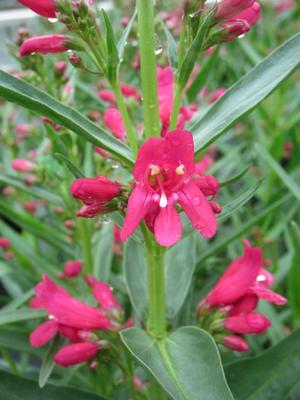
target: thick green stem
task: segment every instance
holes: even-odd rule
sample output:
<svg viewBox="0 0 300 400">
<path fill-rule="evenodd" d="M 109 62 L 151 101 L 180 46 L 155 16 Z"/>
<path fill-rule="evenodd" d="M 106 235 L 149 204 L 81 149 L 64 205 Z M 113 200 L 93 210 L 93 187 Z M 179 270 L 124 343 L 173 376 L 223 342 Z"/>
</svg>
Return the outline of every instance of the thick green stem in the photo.
<svg viewBox="0 0 300 400">
<path fill-rule="evenodd" d="M 92 236 L 91 231 L 90 221 L 83 218 L 82 218 L 78 220 L 79 226 L 80 236 L 82 247 L 84 261 L 84 265 L 85 273 L 88 274 L 92 274 L 93 272 L 93 260 L 92 249 L 91 240 Z"/>
<path fill-rule="evenodd" d="M 140 49 L 141 65 L 142 90 L 143 94 L 143 101 L 144 119 L 145 133 L 147 137 L 160 136 L 160 124 L 158 102 L 157 71 L 155 48 L 154 9 L 153 0 L 137 0 L 138 20 L 139 45 Z"/>
<path fill-rule="evenodd" d="M 121 92 L 119 83 L 118 82 L 112 86 L 116 99 L 118 108 L 122 115 L 122 117 L 130 146 L 134 156 L 136 158 L 138 150 L 138 146 L 137 142 L 131 122 L 125 102 L 123 96 Z"/>
<path fill-rule="evenodd" d="M 165 336 L 166 332 L 166 315 L 165 292 L 164 260 L 164 249 L 162 248 L 152 241 L 145 227 L 143 229 L 146 245 L 146 254 L 148 277 L 148 300 L 149 304 L 148 327 L 149 331 L 154 337 L 158 339 Z"/>
</svg>

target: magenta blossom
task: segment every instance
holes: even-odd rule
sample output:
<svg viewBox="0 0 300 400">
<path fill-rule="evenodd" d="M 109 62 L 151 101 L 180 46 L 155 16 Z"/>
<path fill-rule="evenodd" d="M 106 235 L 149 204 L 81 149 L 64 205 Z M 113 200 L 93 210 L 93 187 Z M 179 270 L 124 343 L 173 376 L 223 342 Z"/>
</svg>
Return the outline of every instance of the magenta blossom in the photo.
<svg viewBox="0 0 300 400">
<path fill-rule="evenodd" d="M 18 0 L 20 3 L 34 11 L 36 13 L 42 16 L 49 18 L 55 18 L 56 14 L 56 11 L 54 7 L 54 0 Z"/>
<path fill-rule="evenodd" d="M 80 178 L 73 182 L 70 188 L 73 197 L 82 201 L 84 205 L 76 214 L 80 217 L 91 218 L 102 212 L 105 212 L 107 204 L 115 197 L 120 194 L 121 190 L 121 185 L 116 182 L 111 181 L 104 176 L 99 176 L 95 178 Z"/>
<path fill-rule="evenodd" d="M 70 39 L 64 35 L 57 34 L 55 35 L 49 35 L 33 37 L 24 41 L 20 47 L 19 51 L 19 55 L 22 57 L 36 53 L 44 54 L 53 53 L 57 53 L 64 52 L 68 50 L 68 43 Z"/>
<path fill-rule="evenodd" d="M 175 205 L 176 203 L 180 205 L 190 220 L 194 229 L 198 230 L 203 236 L 209 238 L 215 235 L 217 228 L 217 222 L 215 214 L 206 196 L 205 192 L 212 196 L 216 195 L 218 190 L 217 180 L 213 177 L 204 176 L 199 178 L 195 177 L 194 146 L 192 132 L 177 130 L 166 134 L 164 138 L 150 138 L 140 148 L 133 172 L 136 184 L 129 198 L 127 211 L 124 223 L 120 236 L 123 241 L 133 234 L 140 222 L 144 219 L 149 228 L 154 232 L 157 242 L 163 246 L 171 246 L 181 239 L 182 227 L 181 220 Z"/>
</svg>

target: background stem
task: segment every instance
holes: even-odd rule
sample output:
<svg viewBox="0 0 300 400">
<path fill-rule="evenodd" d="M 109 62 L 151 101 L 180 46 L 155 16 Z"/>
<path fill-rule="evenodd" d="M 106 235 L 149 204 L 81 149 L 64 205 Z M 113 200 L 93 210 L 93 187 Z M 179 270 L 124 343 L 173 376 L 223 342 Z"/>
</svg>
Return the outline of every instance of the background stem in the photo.
<svg viewBox="0 0 300 400">
<path fill-rule="evenodd" d="M 160 136 L 160 124 L 158 104 L 157 72 L 155 49 L 155 38 L 153 0 L 137 0 L 138 20 L 138 27 L 141 63 L 141 73 L 142 83 L 143 99 L 144 119 L 145 133 L 147 137 Z"/>
</svg>

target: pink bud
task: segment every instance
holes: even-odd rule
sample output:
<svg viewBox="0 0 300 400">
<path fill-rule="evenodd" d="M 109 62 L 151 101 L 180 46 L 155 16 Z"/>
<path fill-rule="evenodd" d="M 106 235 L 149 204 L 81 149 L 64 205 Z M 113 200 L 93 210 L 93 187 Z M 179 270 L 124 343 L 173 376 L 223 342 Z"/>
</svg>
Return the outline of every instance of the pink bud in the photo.
<svg viewBox="0 0 300 400">
<path fill-rule="evenodd" d="M 120 86 L 121 91 L 124 96 L 128 98 L 132 97 L 133 98 L 137 101 L 139 102 L 141 101 L 141 97 L 138 91 L 133 87 L 124 83 L 121 83 Z"/>
<path fill-rule="evenodd" d="M 55 207 L 54 210 L 55 213 L 58 214 L 58 215 L 63 213 L 63 208 L 58 206 L 59 207 Z"/>
<path fill-rule="evenodd" d="M 9 251 L 7 252 L 6 252 L 3 254 L 3 258 L 8 261 L 14 258 L 14 253 L 10 251 Z"/>
<path fill-rule="evenodd" d="M 63 61 L 59 61 L 54 64 L 54 68 L 55 72 L 60 73 L 58 74 L 63 74 L 66 70 L 67 67 L 67 63 Z"/>
<path fill-rule="evenodd" d="M 0 248 L 5 249 L 7 249 L 10 245 L 10 240 L 4 237 L 0 237 Z"/>
<path fill-rule="evenodd" d="M 226 335 L 223 339 L 223 344 L 227 347 L 236 351 L 242 352 L 246 352 L 249 351 L 249 347 L 247 341 L 244 339 L 238 336 L 232 335 Z"/>
<path fill-rule="evenodd" d="M 262 333 L 270 327 L 271 323 L 267 318 L 260 314 L 256 312 L 251 312 L 251 313 L 244 315 L 235 316 L 229 317 L 224 320 L 224 329 L 235 332 L 241 334 L 257 334 Z"/>
<path fill-rule="evenodd" d="M 36 13 L 42 16 L 49 18 L 55 18 L 56 12 L 55 8 L 54 7 L 54 1 L 52 0 L 18 0 L 20 3 L 34 11 Z"/>
<path fill-rule="evenodd" d="M 94 343 L 84 342 L 82 343 L 78 343 L 65 346 L 54 356 L 54 361 L 58 364 L 64 367 L 68 367 L 69 366 L 83 363 L 95 357 L 99 350 L 99 345 Z"/>
<path fill-rule="evenodd" d="M 205 196 L 215 196 L 218 194 L 219 190 L 219 182 L 214 176 L 204 175 L 194 180 L 194 182 L 199 188 Z"/>
<path fill-rule="evenodd" d="M 83 263 L 81 261 L 77 260 L 70 260 L 72 261 L 67 261 L 64 268 L 64 272 L 63 272 L 65 276 L 70 278 L 75 277 L 77 277 L 81 272 L 83 267 Z"/>
<path fill-rule="evenodd" d="M 261 8 L 260 4 L 258 2 L 254 2 L 251 7 L 250 7 L 243 11 L 235 15 L 233 19 L 231 20 L 242 20 L 247 22 L 250 26 L 250 27 L 254 26 L 257 22 L 260 16 Z"/>
<path fill-rule="evenodd" d="M 71 230 L 74 229 L 75 225 L 75 222 L 72 220 L 66 220 L 64 223 L 64 225 L 66 228 Z"/>
<path fill-rule="evenodd" d="M 30 175 L 30 176 L 25 177 L 24 181 L 26 185 L 30 186 L 35 184 L 38 180 L 39 179 L 38 177 L 34 175 Z"/>
<path fill-rule="evenodd" d="M 220 214 L 222 212 L 222 208 L 220 204 L 217 202 L 213 200 L 212 200 L 210 201 L 209 202 L 209 203 L 212 209 L 215 214 Z"/>
<path fill-rule="evenodd" d="M 113 92 L 109 90 L 100 90 L 98 93 L 98 97 L 102 100 L 109 103 L 113 106 L 117 105 L 116 104 L 116 101 L 115 96 Z"/>
<path fill-rule="evenodd" d="M 255 0 L 222 0 L 217 3 L 216 10 L 215 18 L 218 19 L 225 19 L 233 17 L 241 11 L 242 11 L 248 8 L 253 4 Z"/>
<path fill-rule="evenodd" d="M 33 37 L 24 41 L 19 50 L 19 55 L 22 57 L 36 53 L 46 54 L 51 53 L 58 53 L 67 51 L 69 47 L 66 47 L 66 43 L 70 40 L 67 36 L 63 35 L 46 35 L 44 36 Z"/>
<path fill-rule="evenodd" d="M 122 115 L 118 109 L 114 108 L 110 108 L 105 111 L 104 116 L 104 123 L 107 127 L 118 139 L 122 140 L 126 135 L 125 127 L 123 122 Z"/>
<path fill-rule="evenodd" d="M 35 214 L 37 210 L 37 203 L 34 201 L 29 201 L 23 204 L 23 208 L 27 211 L 33 214 Z"/>
<path fill-rule="evenodd" d="M 11 165 L 14 170 L 20 172 L 31 172 L 35 170 L 36 166 L 34 163 L 25 159 L 16 159 L 12 161 Z"/>
</svg>

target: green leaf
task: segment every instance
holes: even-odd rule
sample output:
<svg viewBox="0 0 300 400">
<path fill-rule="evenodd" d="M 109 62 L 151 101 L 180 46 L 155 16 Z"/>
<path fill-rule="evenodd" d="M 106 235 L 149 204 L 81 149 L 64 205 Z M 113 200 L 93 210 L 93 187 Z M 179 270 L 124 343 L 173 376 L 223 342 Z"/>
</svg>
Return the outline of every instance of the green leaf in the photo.
<svg viewBox="0 0 300 400">
<path fill-rule="evenodd" d="M 298 327 L 300 324 L 300 230 L 298 225 L 294 221 L 291 225 L 290 236 L 291 234 L 292 250 L 292 256 L 290 269 L 288 277 L 288 293 L 289 305 L 292 309 L 294 322 Z"/>
<path fill-rule="evenodd" d="M 147 291 L 147 268 L 145 260 L 144 251 L 143 247 L 137 242 L 131 238 L 125 244 L 123 263 L 123 266 L 126 284 L 128 289 L 128 292 L 131 302 L 137 313 L 137 314 L 141 319 L 145 317 L 147 309 L 148 302 Z"/>
<path fill-rule="evenodd" d="M 131 152 L 129 148 L 121 143 L 112 135 L 97 126 L 79 112 L 61 103 L 49 95 L 27 83 L 8 74 L 0 70 L 0 96 L 11 102 L 17 104 L 38 114 L 46 117 L 70 130 L 97 146 L 101 147 L 115 155 L 115 157 L 129 166 L 133 166 L 133 160 Z"/>
<path fill-rule="evenodd" d="M 129 35 L 132 29 L 132 27 L 137 15 L 137 11 L 136 8 L 131 18 L 122 34 L 117 46 L 118 51 L 119 59 L 122 60 Z"/>
<path fill-rule="evenodd" d="M 59 153 L 55 153 L 54 156 L 55 157 L 59 160 L 63 162 L 70 172 L 76 179 L 83 178 L 84 176 L 85 175 L 64 155 Z"/>
<path fill-rule="evenodd" d="M 228 204 L 225 205 L 222 210 L 222 213 L 218 219 L 222 220 L 220 219 L 226 218 L 234 212 L 235 212 L 239 209 L 245 204 L 254 196 L 258 189 L 261 185 L 264 179 L 263 177 L 262 177 L 252 185 L 248 188 L 243 190 L 242 193 L 235 198 Z"/>
<path fill-rule="evenodd" d="M 25 308 L 23 309 L 16 310 L 2 311 L 0 313 L 0 325 L 3 325 L 17 322 L 35 319 L 42 318 L 47 316 L 46 312 L 42 310 Z"/>
<path fill-rule="evenodd" d="M 225 379 L 219 354 L 215 343 L 211 336 L 206 332 L 196 327 L 183 327 L 171 333 L 171 334 L 157 342 L 143 330 L 136 328 L 124 330 L 120 333 L 123 341 L 130 351 L 153 375 L 174 400 L 233 400 L 232 396 Z"/>
<path fill-rule="evenodd" d="M 283 340 L 277 345 L 264 352 L 258 356 L 241 360 L 226 366 L 225 371 L 228 381 L 236 400 L 283 400 L 295 384 L 299 382 L 300 366 L 300 328 L 288 337 Z"/>
<path fill-rule="evenodd" d="M 90 394 L 90 393 L 69 388 L 50 385 L 43 389 L 39 389 L 37 382 L 19 377 L 4 371 L 0 371 L 0 398 L 4 400 L 52 400 L 56 399 L 58 400 L 62 399 L 67 400 L 104 400 L 104 398 L 98 395 Z"/>
<path fill-rule="evenodd" d="M 196 258 L 196 244 L 195 235 L 189 235 L 166 252 L 165 259 L 165 270 L 166 292 L 167 314 L 169 318 L 174 318 L 184 302 L 189 290 L 195 266 Z"/>
<path fill-rule="evenodd" d="M 30 186 L 26 185 L 23 181 L 15 177 L 0 174 L 0 182 L 4 184 L 12 186 L 17 188 L 24 192 L 25 192 L 35 197 L 46 200 L 48 202 L 55 205 L 62 205 L 63 203 L 61 198 L 55 194 L 48 191 L 43 188 L 36 186 L 32 185 Z"/>
<path fill-rule="evenodd" d="M 224 187 L 232 184 L 236 182 L 242 178 L 248 171 L 253 164 L 250 164 L 242 170 L 237 174 L 229 179 L 228 180 L 219 182 L 220 183 L 220 187 Z"/>
<path fill-rule="evenodd" d="M 173 71 L 177 71 L 178 62 L 177 49 L 177 45 L 175 40 L 173 36 L 162 19 L 160 19 L 160 22 L 163 28 L 164 32 L 166 36 L 167 42 L 168 58 L 170 66 L 172 67 Z"/>
<path fill-rule="evenodd" d="M 34 348 L 30 345 L 29 338 L 29 334 L 18 329 L 9 327 L 4 327 L 2 326 L 0 330 L 0 347 L 1 347 L 16 351 L 24 352 L 35 355 L 41 358 L 44 352 L 44 349 L 40 349 Z"/>
<path fill-rule="evenodd" d="M 111 268 L 113 257 L 113 225 L 112 223 L 104 225 L 99 234 L 96 238 L 96 242 L 94 248 L 94 274 L 95 278 L 101 280 L 108 281 L 110 277 Z"/>
<path fill-rule="evenodd" d="M 107 57 L 107 77 L 110 83 L 114 84 L 116 82 L 117 78 L 117 71 L 119 63 L 119 59 L 118 50 L 116 45 L 115 38 L 111 22 L 106 12 L 102 9 L 102 12 L 105 24 L 106 30 L 106 35 Z"/>
<path fill-rule="evenodd" d="M 300 32 L 287 41 L 273 52 L 261 62 L 253 68 L 240 80 L 227 91 L 224 96 L 211 107 L 205 115 L 198 120 L 194 121 L 190 127 L 194 134 L 195 152 L 199 152 L 215 141 L 218 137 L 238 121 L 244 115 L 252 110 L 284 81 L 298 66 L 300 62 Z"/>
<path fill-rule="evenodd" d="M 199 93 L 201 89 L 207 82 L 210 75 L 214 70 L 214 66 L 217 60 L 218 60 L 220 47 L 219 45 L 214 51 L 212 55 L 206 61 L 201 68 L 201 70 L 189 88 L 187 92 L 187 95 L 190 102 L 194 101 Z"/>
<path fill-rule="evenodd" d="M 53 359 L 55 355 L 62 346 L 65 341 L 65 339 L 57 335 L 51 344 L 43 359 L 43 360 L 39 373 L 39 387 L 42 388 L 46 385 L 51 375 L 56 364 L 55 363 Z"/>
<path fill-rule="evenodd" d="M 208 13 L 202 22 L 194 39 L 183 60 L 181 67 L 179 71 L 179 76 L 178 81 L 181 88 L 183 89 L 186 85 L 194 67 L 204 44 L 210 24 L 211 24 L 212 13 Z"/>
<path fill-rule="evenodd" d="M 297 199 L 300 203 L 300 187 L 294 180 L 276 161 L 270 154 L 266 149 L 259 144 L 256 144 L 255 147 L 258 153 L 262 158 L 281 180 L 283 183 Z"/>
<path fill-rule="evenodd" d="M 37 237 L 47 242 L 69 256 L 72 256 L 74 252 L 71 246 L 67 243 L 65 239 L 65 235 L 58 230 L 51 227 L 40 222 L 35 218 L 30 215 L 20 213 L 10 208 L 8 204 L 0 199 L 0 214 L 7 219 L 26 231 L 31 233 Z"/>
</svg>

